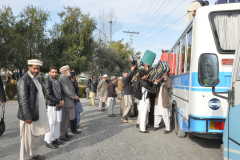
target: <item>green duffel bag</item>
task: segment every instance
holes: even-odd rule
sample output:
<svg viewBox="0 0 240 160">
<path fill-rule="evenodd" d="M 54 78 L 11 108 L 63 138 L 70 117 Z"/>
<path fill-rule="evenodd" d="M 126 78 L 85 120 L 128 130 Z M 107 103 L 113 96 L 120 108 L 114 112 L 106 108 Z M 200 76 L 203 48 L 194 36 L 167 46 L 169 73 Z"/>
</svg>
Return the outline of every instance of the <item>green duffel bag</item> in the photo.
<svg viewBox="0 0 240 160">
<path fill-rule="evenodd" d="M 155 53 L 148 50 L 146 50 L 141 60 L 141 65 L 145 64 L 149 64 L 147 65 L 152 66 L 153 63 L 156 57 L 156 54 Z"/>
</svg>

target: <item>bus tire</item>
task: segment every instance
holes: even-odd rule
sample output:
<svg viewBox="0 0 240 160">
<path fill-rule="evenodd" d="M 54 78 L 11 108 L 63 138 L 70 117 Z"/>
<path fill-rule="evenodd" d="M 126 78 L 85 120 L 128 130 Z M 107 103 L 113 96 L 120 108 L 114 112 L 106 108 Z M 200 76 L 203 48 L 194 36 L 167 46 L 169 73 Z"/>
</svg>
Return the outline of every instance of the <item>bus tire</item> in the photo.
<svg viewBox="0 0 240 160">
<path fill-rule="evenodd" d="M 178 135 L 178 130 L 179 126 L 178 128 L 177 115 L 177 110 L 175 105 L 174 107 L 174 111 L 175 109 L 174 114 L 174 122 L 175 130 L 175 134 Z"/>
<path fill-rule="evenodd" d="M 189 133 L 187 133 L 187 137 L 190 138 L 195 138 L 195 136 L 193 134 Z"/>
<path fill-rule="evenodd" d="M 178 128 L 178 132 L 177 136 L 180 138 L 184 138 L 186 135 L 186 133 L 182 131 L 182 130 L 179 126 Z"/>
<path fill-rule="evenodd" d="M 175 104 L 174 106 L 174 110 L 175 110 L 174 114 L 175 120 L 175 134 L 180 138 L 184 138 L 186 135 L 186 133 L 182 131 L 183 130 L 179 127 L 178 123 L 177 114 L 177 108 Z"/>
</svg>

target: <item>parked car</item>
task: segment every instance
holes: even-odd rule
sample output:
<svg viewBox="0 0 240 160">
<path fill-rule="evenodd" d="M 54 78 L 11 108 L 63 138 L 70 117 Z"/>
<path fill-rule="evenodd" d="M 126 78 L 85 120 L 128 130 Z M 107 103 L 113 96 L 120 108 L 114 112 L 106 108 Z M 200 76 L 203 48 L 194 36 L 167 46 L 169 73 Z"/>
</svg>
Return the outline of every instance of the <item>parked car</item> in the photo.
<svg viewBox="0 0 240 160">
<path fill-rule="evenodd" d="M 87 76 L 80 76 L 80 81 L 87 81 Z"/>
<path fill-rule="evenodd" d="M 49 77 L 49 74 L 47 73 L 45 73 L 44 77 L 47 78 Z"/>
</svg>

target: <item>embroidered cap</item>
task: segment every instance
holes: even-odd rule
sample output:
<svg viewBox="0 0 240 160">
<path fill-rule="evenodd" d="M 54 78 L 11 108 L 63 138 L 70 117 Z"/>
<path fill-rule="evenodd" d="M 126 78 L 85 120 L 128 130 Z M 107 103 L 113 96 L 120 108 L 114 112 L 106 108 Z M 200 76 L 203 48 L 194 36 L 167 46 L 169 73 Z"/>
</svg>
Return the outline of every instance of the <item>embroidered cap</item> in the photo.
<svg viewBox="0 0 240 160">
<path fill-rule="evenodd" d="M 116 78 L 116 76 L 112 76 L 111 79 L 111 80 L 115 80 Z"/>
<path fill-rule="evenodd" d="M 58 70 L 61 72 L 65 71 L 65 70 L 69 69 L 69 66 L 67 65 L 62 67 Z"/>
<path fill-rule="evenodd" d="M 108 75 L 106 74 L 104 74 L 103 77 L 104 78 L 108 77 Z"/>
<path fill-rule="evenodd" d="M 43 62 L 36 59 L 30 59 L 32 60 L 28 60 L 28 65 L 33 65 L 42 66 Z"/>
</svg>

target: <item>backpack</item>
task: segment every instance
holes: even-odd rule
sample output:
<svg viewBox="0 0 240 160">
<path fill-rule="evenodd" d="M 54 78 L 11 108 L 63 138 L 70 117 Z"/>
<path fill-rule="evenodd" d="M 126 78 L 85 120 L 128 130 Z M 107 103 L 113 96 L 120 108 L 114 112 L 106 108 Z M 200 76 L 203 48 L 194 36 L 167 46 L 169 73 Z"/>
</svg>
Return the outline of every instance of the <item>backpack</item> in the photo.
<svg viewBox="0 0 240 160">
<path fill-rule="evenodd" d="M 138 98 L 136 99 L 142 100 L 142 92 L 140 84 L 140 78 L 137 78 L 137 81 L 134 83 L 133 88 L 133 97 Z"/>
</svg>

